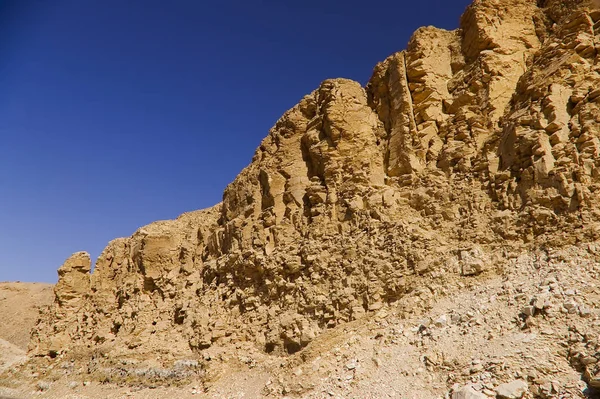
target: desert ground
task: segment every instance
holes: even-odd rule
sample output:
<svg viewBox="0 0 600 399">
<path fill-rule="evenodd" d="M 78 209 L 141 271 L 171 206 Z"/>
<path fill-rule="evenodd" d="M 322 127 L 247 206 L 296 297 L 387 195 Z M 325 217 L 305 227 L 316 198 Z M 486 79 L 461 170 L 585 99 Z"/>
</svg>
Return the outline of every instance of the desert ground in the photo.
<svg viewBox="0 0 600 399">
<path fill-rule="evenodd" d="M 416 30 L 406 48 L 377 63 L 367 84 L 341 78 L 326 80 L 280 117 L 256 151 L 251 162 L 223 192 L 222 203 L 141 227 L 130 236 L 111 240 L 95 261 L 86 251 L 74 252 L 59 268 L 57 285 L 6 283 L 0 286 L 0 395 L 16 399 L 273 398 L 533 399 L 598 397 L 600 378 L 600 12 L 588 0 L 475 0 L 462 16 L 459 29 L 450 31 L 429 26 Z"/>
</svg>

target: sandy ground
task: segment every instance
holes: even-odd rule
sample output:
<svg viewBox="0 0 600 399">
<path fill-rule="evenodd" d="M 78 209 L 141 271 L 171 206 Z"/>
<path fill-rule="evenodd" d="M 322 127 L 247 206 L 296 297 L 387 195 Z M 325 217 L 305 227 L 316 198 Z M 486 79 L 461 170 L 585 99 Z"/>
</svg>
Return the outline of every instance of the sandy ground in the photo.
<svg viewBox="0 0 600 399">
<path fill-rule="evenodd" d="M 26 352 L 7 341 L 0 339 L 0 372 L 18 363 L 23 363 L 26 359 Z"/>
<path fill-rule="evenodd" d="M 27 348 L 31 329 L 35 324 L 38 317 L 40 307 L 50 304 L 53 299 L 53 285 L 49 284 L 35 283 L 5 282 L 0 282 L 0 372 L 25 361 Z M 8 394 L 0 391 L 0 399 L 6 399 L 12 396 L 1 396 Z"/>
<path fill-rule="evenodd" d="M 30 331 L 37 321 L 40 306 L 49 305 L 53 299 L 53 285 L 49 284 L 35 283 L 0 282 L 0 339 L 7 341 L 12 344 L 21 349 L 26 351 L 29 340 Z"/>
</svg>

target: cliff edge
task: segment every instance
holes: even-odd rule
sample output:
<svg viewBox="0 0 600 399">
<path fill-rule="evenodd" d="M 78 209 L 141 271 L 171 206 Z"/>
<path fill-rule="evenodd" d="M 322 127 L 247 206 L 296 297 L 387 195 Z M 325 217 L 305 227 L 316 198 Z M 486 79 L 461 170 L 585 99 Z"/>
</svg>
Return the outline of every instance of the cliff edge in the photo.
<svg viewBox="0 0 600 399">
<path fill-rule="evenodd" d="M 595 4 L 581 1 L 477 0 L 467 8 L 456 31 L 425 27 L 416 31 L 405 49 L 377 64 L 366 88 L 349 79 L 328 79 L 280 118 L 256 151 L 251 162 L 225 190 L 222 202 L 209 209 L 187 213 L 175 220 L 157 222 L 139 229 L 133 236 L 110 242 L 91 271 L 89 255 L 77 252 L 60 268 L 55 301 L 40 319 L 31 339 L 30 355 L 55 357 L 75 352 L 89 359 L 100 349 L 109 357 L 145 356 L 181 359 L 218 351 L 228 347 L 247 348 L 278 356 L 298 353 L 330 329 L 387 309 L 411 317 L 453 288 L 471 280 L 504 273 L 517 254 L 568 249 L 595 263 L 599 260 L 594 246 L 600 237 L 600 41 L 600 11 Z M 589 366 L 587 381 L 595 374 Z"/>
</svg>

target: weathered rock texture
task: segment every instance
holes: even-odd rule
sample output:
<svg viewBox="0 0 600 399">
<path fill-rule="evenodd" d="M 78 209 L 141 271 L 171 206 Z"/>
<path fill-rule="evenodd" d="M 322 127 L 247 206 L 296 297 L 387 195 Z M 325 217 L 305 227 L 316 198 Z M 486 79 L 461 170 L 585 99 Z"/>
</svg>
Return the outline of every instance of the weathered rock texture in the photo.
<svg viewBox="0 0 600 399">
<path fill-rule="evenodd" d="M 114 354 L 157 352 L 181 358 L 201 349 L 249 342 L 271 353 L 296 353 L 326 329 L 359 318 L 433 284 L 497 269 L 505 262 L 503 249 L 556 247 L 598 240 L 600 233 L 600 73 L 598 48 L 600 15 L 590 4 L 575 1 L 477 0 L 465 11 L 459 30 L 447 31 L 430 27 L 417 30 L 406 49 L 378 64 L 367 87 L 346 79 L 327 80 L 280 118 L 256 151 L 251 164 L 224 191 L 223 202 L 210 209 L 186 214 L 173 221 L 158 222 L 140 229 L 131 237 L 112 241 L 101 255 L 92 274 L 87 254 L 74 254 L 60 270 L 55 303 L 41 318 L 29 348 L 36 355 L 57 354 L 80 347 L 102 347 Z M 409 306 L 420 307 L 418 294 Z"/>
</svg>

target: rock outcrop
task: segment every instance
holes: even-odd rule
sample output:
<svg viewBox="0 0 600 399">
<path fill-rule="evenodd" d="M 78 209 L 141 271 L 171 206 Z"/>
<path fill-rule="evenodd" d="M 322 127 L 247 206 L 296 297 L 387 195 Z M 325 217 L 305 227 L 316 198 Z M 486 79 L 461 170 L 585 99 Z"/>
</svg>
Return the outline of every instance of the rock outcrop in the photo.
<svg viewBox="0 0 600 399">
<path fill-rule="evenodd" d="M 600 74 L 597 36 L 600 25 L 600 11 L 581 1 L 477 0 L 465 11 L 459 30 L 447 31 L 430 27 L 417 30 L 406 49 L 377 65 L 367 87 L 346 79 L 327 80 L 281 117 L 258 148 L 251 163 L 224 191 L 223 202 L 210 209 L 185 214 L 173 221 L 157 222 L 138 230 L 133 236 L 110 242 L 90 275 L 89 255 L 75 253 L 60 270 L 55 303 L 43 316 L 32 336 L 31 354 L 52 356 L 77 348 L 102 347 L 113 355 L 156 353 L 179 358 L 209 348 L 251 344 L 269 353 L 297 353 L 325 330 L 407 298 L 405 312 L 420 308 L 426 297 L 442 292 L 447 281 L 499 270 L 505 262 L 504 249 L 529 249 L 596 241 L 600 235 Z"/>
</svg>

